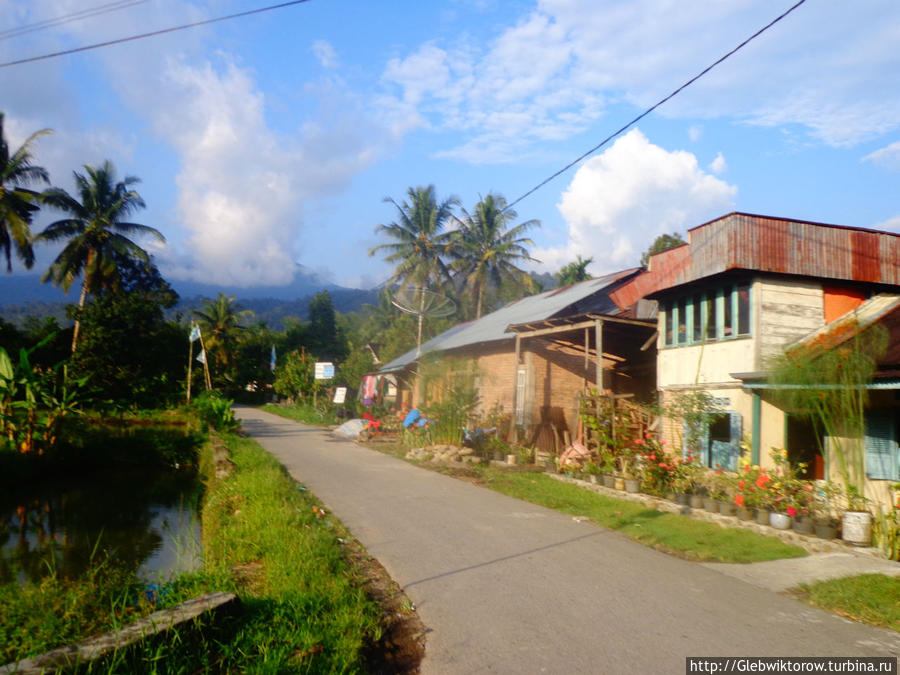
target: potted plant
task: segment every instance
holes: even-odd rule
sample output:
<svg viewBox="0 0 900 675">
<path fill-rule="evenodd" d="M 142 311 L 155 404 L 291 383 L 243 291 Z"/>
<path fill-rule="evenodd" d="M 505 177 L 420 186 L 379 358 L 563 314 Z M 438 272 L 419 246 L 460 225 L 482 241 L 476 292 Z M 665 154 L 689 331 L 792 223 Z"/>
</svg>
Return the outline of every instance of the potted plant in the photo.
<svg viewBox="0 0 900 675">
<path fill-rule="evenodd" d="M 847 507 L 841 518 L 842 539 L 855 546 L 870 546 L 872 539 L 872 530 L 873 516 L 867 509 L 868 500 L 862 494 L 858 487 L 854 485 L 848 485 L 845 490 L 845 496 Z"/>
<path fill-rule="evenodd" d="M 622 451 L 619 458 L 622 478 L 624 485 L 624 491 L 632 493 L 640 492 L 640 480 L 637 475 L 636 470 L 636 457 L 637 453 L 634 448 L 627 448 Z"/>
<path fill-rule="evenodd" d="M 817 537 L 830 540 L 836 538 L 838 531 L 839 521 L 833 514 L 834 503 L 840 495 L 841 489 L 830 480 L 819 486 L 811 505 L 811 512 L 814 531 Z"/>
<path fill-rule="evenodd" d="M 601 473 L 601 467 L 593 461 L 587 461 L 584 466 L 584 473 L 592 484 L 598 484 L 598 478 Z"/>
</svg>

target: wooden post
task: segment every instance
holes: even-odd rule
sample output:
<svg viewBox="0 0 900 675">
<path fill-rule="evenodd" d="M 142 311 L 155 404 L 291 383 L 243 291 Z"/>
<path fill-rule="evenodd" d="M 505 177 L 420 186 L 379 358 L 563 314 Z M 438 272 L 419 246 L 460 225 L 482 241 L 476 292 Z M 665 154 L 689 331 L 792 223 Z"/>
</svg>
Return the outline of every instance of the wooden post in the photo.
<svg viewBox="0 0 900 675">
<path fill-rule="evenodd" d="M 602 392 L 604 388 L 603 377 L 603 362 L 602 358 L 603 348 L 603 340 L 602 335 L 603 321 L 599 319 L 595 321 L 596 362 L 596 376 L 598 392 Z"/>
<path fill-rule="evenodd" d="M 193 349 L 193 340 L 189 340 L 189 353 L 187 373 L 187 393 L 186 395 L 187 403 L 190 404 L 191 398 L 191 383 L 192 371 Z"/>
<path fill-rule="evenodd" d="M 517 443 L 517 416 L 518 394 L 518 378 L 520 354 L 520 346 L 521 338 L 517 332 L 515 339 L 515 360 L 514 365 L 513 388 L 511 422 L 510 439 L 512 444 Z"/>
</svg>

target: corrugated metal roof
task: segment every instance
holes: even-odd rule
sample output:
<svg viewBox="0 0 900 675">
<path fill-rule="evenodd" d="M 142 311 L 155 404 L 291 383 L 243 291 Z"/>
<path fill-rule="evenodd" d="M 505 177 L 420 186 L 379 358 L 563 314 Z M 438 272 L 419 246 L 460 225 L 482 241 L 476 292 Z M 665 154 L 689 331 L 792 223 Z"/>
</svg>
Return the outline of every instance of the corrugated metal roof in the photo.
<svg viewBox="0 0 900 675">
<path fill-rule="evenodd" d="M 421 353 L 450 350 L 484 343 L 514 340 L 514 335 L 506 332 L 509 325 L 545 320 L 561 316 L 591 312 L 599 314 L 618 312 L 618 308 L 603 291 L 607 291 L 615 284 L 639 272 L 639 267 L 626 270 L 523 298 L 477 320 L 459 324 L 421 345 Z M 401 370 L 416 360 L 416 350 L 414 349 L 385 365 L 379 372 L 384 373 Z"/>
<path fill-rule="evenodd" d="M 895 233 L 738 213 L 732 213 L 687 231 L 689 244 L 651 256 L 648 270 L 611 295 L 620 307 L 630 306 L 640 298 L 730 270 L 738 269 L 833 280 L 864 282 L 900 286 L 900 236 Z"/>
</svg>

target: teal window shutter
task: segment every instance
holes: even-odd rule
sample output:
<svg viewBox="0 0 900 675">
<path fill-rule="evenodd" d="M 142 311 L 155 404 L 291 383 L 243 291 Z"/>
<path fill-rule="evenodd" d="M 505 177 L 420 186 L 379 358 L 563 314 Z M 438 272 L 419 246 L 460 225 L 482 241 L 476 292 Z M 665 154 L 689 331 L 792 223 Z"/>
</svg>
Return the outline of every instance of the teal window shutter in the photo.
<svg viewBox="0 0 900 675">
<path fill-rule="evenodd" d="M 709 437 L 709 430 L 708 426 L 704 425 L 697 430 L 696 436 L 699 453 L 699 455 L 694 455 L 696 460 L 703 466 L 710 466 L 709 459 L 709 450 L 710 446 Z M 683 444 L 682 451 L 684 459 L 693 454 L 693 449 L 688 447 L 688 437 L 694 435 L 690 433 L 690 428 L 687 422 L 683 422 Z"/>
<path fill-rule="evenodd" d="M 730 471 L 738 471 L 738 462 L 741 452 L 741 448 L 740 444 L 742 439 L 742 417 L 740 413 L 729 413 L 730 420 L 730 454 L 727 469 Z"/>
<path fill-rule="evenodd" d="M 892 480 L 897 481 L 900 477 L 900 458 L 898 458 L 898 444 L 895 432 L 895 420 L 891 410 L 871 410 L 867 416 L 865 445 L 866 455 L 866 476 L 871 479 Z"/>
</svg>

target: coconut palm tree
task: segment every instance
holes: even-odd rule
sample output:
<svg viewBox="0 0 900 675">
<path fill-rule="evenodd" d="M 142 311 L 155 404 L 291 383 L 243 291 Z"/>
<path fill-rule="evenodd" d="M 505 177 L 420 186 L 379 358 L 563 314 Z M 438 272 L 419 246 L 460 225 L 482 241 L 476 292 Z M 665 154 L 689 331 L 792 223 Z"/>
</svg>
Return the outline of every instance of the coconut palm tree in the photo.
<svg viewBox="0 0 900 675">
<path fill-rule="evenodd" d="M 453 260 L 451 267 L 456 273 L 458 279 L 471 293 L 476 305 L 476 319 L 482 316 L 485 292 L 489 283 L 498 288 L 504 281 L 511 281 L 529 289 L 532 285 L 531 277 L 515 265 L 518 263 L 534 259 L 529 256 L 526 246 L 533 245 L 532 240 L 521 236 L 528 229 L 540 226 L 540 220 L 530 220 L 510 227 L 510 223 L 518 217 L 515 211 L 506 209 L 506 201 L 502 196 L 489 194 L 477 203 L 473 215 L 463 210 L 464 216 L 454 237 L 449 252 Z"/>
<path fill-rule="evenodd" d="M 376 227 L 375 232 L 384 234 L 396 241 L 372 247 L 368 252 L 371 257 L 380 251 L 386 253 L 385 260 L 396 264 L 394 273 L 388 282 L 388 287 L 401 282 L 423 287 L 430 285 L 441 287 L 449 281 L 449 271 L 443 259 L 453 234 L 445 231 L 445 226 L 452 216 L 452 207 L 459 205 L 455 196 L 438 203 L 433 184 L 426 187 L 409 188 L 407 193 L 409 201 L 397 202 L 388 196 L 384 201 L 394 204 L 398 213 L 397 221 Z"/>
<path fill-rule="evenodd" d="M 555 275 L 560 286 L 566 286 L 586 280 L 591 279 L 591 275 L 587 272 L 586 267 L 593 262 L 593 258 L 582 259 L 578 254 L 576 261 L 571 262 L 561 268 Z"/>
<path fill-rule="evenodd" d="M 119 278 L 118 261 L 124 258 L 150 263 L 150 258 L 147 252 L 126 235 L 149 236 L 161 242 L 166 240 L 156 228 L 124 220 L 129 215 L 145 206 L 143 199 L 131 186 L 139 182 L 139 178 L 128 176 L 117 182 L 114 165 L 107 160 L 99 167 L 84 165 L 86 175 L 75 172 L 74 176 L 80 200 L 57 188 L 52 188 L 42 193 L 45 203 L 71 216 L 53 223 L 37 236 L 38 240 L 53 242 L 67 240 L 66 245 L 42 277 L 43 282 L 50 281 L 67 292 L 75 279 L 83 275 L 78 308 L 83 308 L 88 293 L 96 293 L 100 288 L 116 286 Z M 76 320 L 72 346 L 73 354 L 76 348 L 81 321 Z"/>
<path fill-rule="evenodd" d="M 30 228 L 32 217 L 38 209 L 39 194 L 22 186 L 34 182 L 42 182 L 49 184 L 48 172 L 42 167 L 32 164 L 31 145 L 38 137 L 51 133 L 50 129 L 42 129 L 29 136 L 17 150 L 11 153 L 4 131 L 4 114 L 0 111 L 0 251 L 5 256 L 8 272 L 12 273 L 11 256 L 13 250 L 27 268 L 31 268 L 34 262 L 34 258 Z"/>
<path fill-rule="evenodd" d="M 227 296 L 220 292 L 214 301 L 207 301 L 201 310 L 194 310 L 194 314 L 198 318 L 204 347 L 208 353 L 214 356 L 221 372 L 230 368 L 233 363 L 239 334 L 245 328 L 240 324 L 243 319 L 252 316 L 253 312 L 249 310 L 241 310 L 237 304 L 235 296 Z"/>
</svg>

